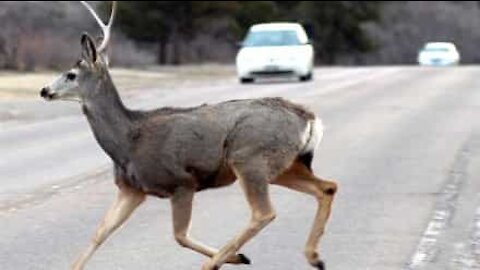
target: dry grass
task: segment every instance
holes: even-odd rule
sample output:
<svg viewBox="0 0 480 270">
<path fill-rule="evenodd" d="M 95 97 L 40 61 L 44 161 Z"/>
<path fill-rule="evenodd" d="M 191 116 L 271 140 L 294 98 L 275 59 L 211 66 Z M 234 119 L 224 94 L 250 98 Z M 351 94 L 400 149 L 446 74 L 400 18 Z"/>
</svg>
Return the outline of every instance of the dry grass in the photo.
<svg viewBox="0 0 480 270">
<path fill-rule="evenodd" d="M 133 91 L 141 89 L 165 89 L 192 84 L 202 84 L 217 80 L 234 76 L 234 66 L 208 64 L 210 65 L 194 65 L 175 67 L 168 66 L 164 67 L 153 66 L 142 69 L 134 69 L 112 68 L 111 74 L 118 88 L 122 91 Z M 29 98 L 37 98 L 38 94 L 40 88 L 54 80 L 60 73 L 58 72 L 38 72 L 30 73 L 0 72 L 0 99 Z"/>
</svg>

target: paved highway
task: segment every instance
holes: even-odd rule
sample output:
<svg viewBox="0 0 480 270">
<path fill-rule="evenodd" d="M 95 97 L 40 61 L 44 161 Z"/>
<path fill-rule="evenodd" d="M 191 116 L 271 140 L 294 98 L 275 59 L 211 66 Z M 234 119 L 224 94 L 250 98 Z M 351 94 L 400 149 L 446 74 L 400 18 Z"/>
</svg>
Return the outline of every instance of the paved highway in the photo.
<svg viewBox="0 0 480 270">
<path fill-rule="evenodd" d="M 250 85 L 239 85 L 234 77 L 225 78 L 195 87 L 183 87 L 170 91 L 161 88 L 123 97 L 126 104 L 133 108 L 153 108 L 159 106 L 188 106 L 234 99 L 267 96 L 281 96 L 306 105 L 321 117 L 326 127 L 324 137 L 314 159 L 314 168 L 318 175 L 338 180 L 340 188 L 321 248 L 328 270 L 417 270 L 424 269 L 467 270 L 480 269 L 480 125 L 477 117 L 480 113 L 480 68 L 473 66 L 446 68 L 403 67 L 321 68 L 315 70 L 315 80 L 307 83 L 285 80 L 266 80 Z M 46 269 L 68 269 L 72 261 L 88 244 L 99 222 L 115 197 L 116 188 L 113 184 L 109 160 L 97 145 L 77 104 L 49 103 L 39 100 L 1 102 L 0 112 L 10 115 L 12 120 L 0 123 L 0 270 Z M 179 247 L 173 239 L 169 201 L 150 198 L 119 231 L 100 248 L 88 265 L 87 269 L 148 269 L 182 270 L 199 269 L 205 260 L 202 256 Z M 272 185 L 272 197 L 277 213 L 277 219 L 241 250 L 252 259 L 252 266 L 226 266 L 221 269 L 297 270 L 310 269 L 303 256 L 303 247 L 309 231 L 316 207 L 315 199 Z M 239 186 L 235 184 L 226 188 L 201 192 L 196 197 L 191 235 L 210 245 L 219 247 L 230 239 L 248 223 L 249 212 Z"/>
</svg>

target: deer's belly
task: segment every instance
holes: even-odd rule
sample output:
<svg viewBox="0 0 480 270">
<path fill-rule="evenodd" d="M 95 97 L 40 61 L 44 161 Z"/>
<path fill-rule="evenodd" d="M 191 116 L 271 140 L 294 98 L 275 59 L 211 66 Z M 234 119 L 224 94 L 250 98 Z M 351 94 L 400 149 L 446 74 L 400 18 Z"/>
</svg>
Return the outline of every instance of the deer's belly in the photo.
<svg viewBox="0 0 480 270">
<path fill-rule="evenodd" d="M 132 163 L 130 163 L 126 166 L 125 166 L 121 177 L 117 177 L 116 181 L 118 186 L 125 185 L 146 194 L 151 195 L 162 198 L 166 198 L 171 197 L 175 190 L 181 183 L 175 180 L 168 176 L 139 169 Z"/>
<path fill-rule="evenodd" d="M 231 169 L 225 166 L 220 168 L 216 171 L 212 173 L 207 174 L 196 172 L 195 170 L 191 170 L 192 175 L 194 176 L 196 189 L 198 191 L 211 188 L 216 188 L 226 186 L 231 184 L 235 182 L 236 178 Z"/>
<path fill-rule="evenodd" d="M 164 166 L 153 166 L 154 170 L 147 170 L 135 165 L 132 161 L 125 168 L 123 175 L 117 182 L 120 181 L 122 185 L 127 185 L 146 194 L 156 196 L 162 198 L 166 198 L 171 197 L 177 188 L 182 187 L 192 188 L 197 191 L 212 188 L 216 188 L 229 185 L 235 182 L 236 178 L 231 169 L 227 166 L 213 166 L 207 170 L 196 167 L 191 167 L 173 166 L 166 171 Z"/>
</svg>

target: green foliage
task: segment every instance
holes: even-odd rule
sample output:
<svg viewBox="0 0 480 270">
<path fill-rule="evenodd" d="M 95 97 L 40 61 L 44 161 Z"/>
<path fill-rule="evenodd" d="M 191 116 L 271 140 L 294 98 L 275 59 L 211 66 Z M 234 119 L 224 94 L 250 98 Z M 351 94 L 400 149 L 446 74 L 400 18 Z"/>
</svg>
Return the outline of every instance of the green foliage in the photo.
<svg viewBox="0 0 480 270">
<path fill-rule="evenodd" d="M 338 56 L 344 54 L 352 54 L 371 51 L 375 47 L 373 43 L 362 28 L 362 23 L 370 21 L 375 21 L 379 19 L 379 6 L 378 2 L 370 1 L 302 1 L 297 8 L 298 16 L 300 22 L 313 26 L 313 38 L 317 56 L 321 62 L 328 64 L 333 64 Z"/>
<path fill-rule="evenodd" d="M 137 1 L 133 2 L 119 1 L 118 6 L 118 23 L 123 32 L 132 38 L 140 41 L 155 42 L 159 43 L 159 63 L 166 63 L 166 45 L 169 43 L 173 44 L 173 62 L 178 63 L 180 59 L 178 47 L 182 42 L 187 42 L 196 36 L 196 34 L 208 28 L 209 24 L 213 21 L 227 15 L 235 9 L 235 3 L 230 1 Z"/>
<path fill-rule="evenodd" d="M 171 19 L 168 13 L 163 11 L 164 5 L 158 2 L 150 1 L 138 1 L 134 2 L 120 1 L 118 4 L 118 15 L 116 19 L 123 32 L 129 36 L 140 41 L 154 42 L 167 39 L 170 33 L 169 21 Z"/>
<path fill-rule="evenodd" d="M 281 19 L 279 8 L 275 1 L 238 1 L 238 5 L 231 23 L 232 30 L 236 38 L 242 38 L 246 33 L 248 29 L 252 24 L 275 21 Z"/>
<path fill-rule="evenodd" d="M 296 21 L 311 26 L 313 30 L 312 40 L 316 48 L 318 61 L 329 64 L 334 63 L 337 57 L 346 54 L 353 54 L 369 51 L 375 47 L 362 28 L 362 24 L 369 21 L 375 21 L 379 19 L 379 2 L 373 1 L 158 1 L 154 2 L 148 1 L 125 2 L 120 0 L 118 22 L 122 30 L 130 37 L 141 41 L 156 42 L 160 44 L 159 50 L 165 52 L 165 44 L 173 44 L 174 48 L 192 39 L 200 32 L 209 33 L 212 25 L 221 21 L 226 21 L 223 40 L 240 40 L 252 24 L 264 22 L 281 21 Z M 159 59 L 160 63 L 162 58 L 160 55 Z"/>
<path fill-rule="evenodd" d="M 178 34 L 185 38 L 189 39 L 193 38 L 198 31 L 200 31 L 209 24 L 211 20 L 220 17 L 229 12 L 232 8 L 229 1 L 214 2 L 210 1 L 137 1 L 133 2 L 121 1 L 118 4 L 118 21 L 123 31 L 128 35 L 136 39 L 144 41 L 155 41 L 169 39 L 172 34 Z"/>
</svg>

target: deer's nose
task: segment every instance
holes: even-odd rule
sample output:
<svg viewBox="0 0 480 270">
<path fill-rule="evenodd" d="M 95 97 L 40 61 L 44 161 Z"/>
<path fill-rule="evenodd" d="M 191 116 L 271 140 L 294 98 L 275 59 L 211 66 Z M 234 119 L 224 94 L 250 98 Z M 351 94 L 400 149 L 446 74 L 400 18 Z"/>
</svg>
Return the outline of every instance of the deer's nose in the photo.
<svg viewBox="0 0 480 270">
<path fill-rule="evenodd" d="M 40 96 L 48 100 L 52 100 L 55 96 L 55 93 L 51 91 L 51 89 L 47 87 L 43 87 L 45 88 L 42 88 L 40 92 Z"/>
<path fill-rule="evenodd" d="M 41 89 L 40 94 L 41 97 L 46 98 L 48 97 L 48 88 L 45 87 Z"/>
</svg>

